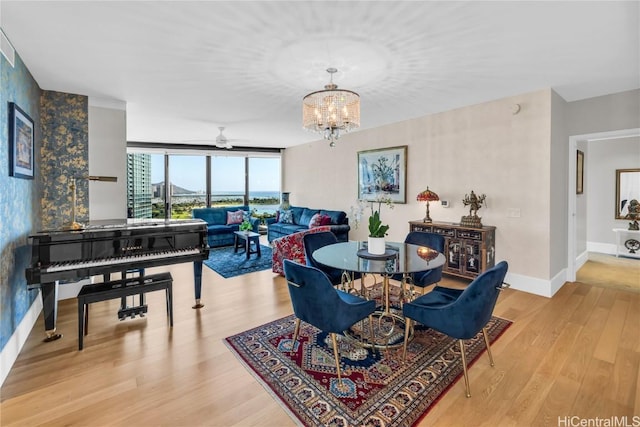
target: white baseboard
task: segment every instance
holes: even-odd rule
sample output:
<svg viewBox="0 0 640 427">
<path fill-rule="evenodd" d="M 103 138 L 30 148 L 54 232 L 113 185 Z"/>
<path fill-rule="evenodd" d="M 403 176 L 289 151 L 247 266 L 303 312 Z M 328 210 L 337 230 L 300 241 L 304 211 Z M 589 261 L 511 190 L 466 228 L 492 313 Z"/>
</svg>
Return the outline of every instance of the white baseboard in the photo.
<svg viewBox="0 0 640 427">
<path fill-rule="evenodd" d="M 20 352 L 30 333 L 42 310 L 42 299 L 39 290 L 38 294 L 31 306 L 14 332 L 0 353 L 0 386 L 3 384 Z"/>
<path fill-rule="evenodd" d="M 566 281 L 566 268 L 563 269 L 550 280 L 536 278 L 512 273 L 508 273 L 504 281 L 510 284 L 512 289 L 550 298 L 563 286 Z"/>
<path fill-rule="evenodd" d="M 567 280 L 567 269 L 565 268 L 553 277 L 549 283 L 549 290 L 550 292 L 548 296 L 551 297 L 562 287 Z"/>
<path fill-rule="evenodd" d="M 588 261 L 588 251 L 586 251 L 582 253 L 576 258 L 575 268 L 576 272 Z"/>
<path fill-rule="evenodd" d="M 510 288 L 517 290 L 542 296 L 547 297 L 551 297 L 550 286 L 550 282 L 547 280 L 540 279 L 508 272 L 505 278 L 505 282 L 510 284 Z"/>
<path fill-rule="evenodd" d="M 603 243 L 593 242 L 587 242 L 587 252 L 594 252 L 612 255 L 616 255 L 616 245 L 614 244 Z"/>
</svg>

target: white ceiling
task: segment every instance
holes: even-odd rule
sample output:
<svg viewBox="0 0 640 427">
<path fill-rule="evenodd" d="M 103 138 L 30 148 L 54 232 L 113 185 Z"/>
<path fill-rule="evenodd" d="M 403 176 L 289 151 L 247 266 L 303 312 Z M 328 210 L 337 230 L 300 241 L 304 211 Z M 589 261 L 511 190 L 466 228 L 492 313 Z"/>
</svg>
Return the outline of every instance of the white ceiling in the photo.
<svg viewBox="0 0 640 427">
<path fill-rule="evenodd" d="M 245 139 L 238 146 L 286 147 L 319 139 L 317 135 L 301 130 L 301 100 L 306 93 L 321 89 L 328 81 L 327 67 L 338 67 L 334 82 L 361 95 L 362 129 L 550 87 L 568 101 L 640 88 L 639 2 L 477 2 L 235 1 L 155 1 L 0 1 L 0 25 L 42 89 L 86 95 L 94 102 L 124 101 L 127 109 L 127 140 L 176 143 L 195 140 L 215 140 L 219 126 L 226 126 L 225 135 L 231 139 Z"/>
</svg>

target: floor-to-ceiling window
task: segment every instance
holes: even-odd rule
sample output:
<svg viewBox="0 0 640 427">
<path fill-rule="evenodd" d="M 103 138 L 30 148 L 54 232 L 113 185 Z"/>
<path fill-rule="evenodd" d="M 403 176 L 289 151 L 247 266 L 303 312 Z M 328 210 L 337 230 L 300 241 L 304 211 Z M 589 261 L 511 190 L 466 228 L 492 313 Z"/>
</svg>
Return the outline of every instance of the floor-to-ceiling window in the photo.
<svg viewBox="0 0 640 427">
<path fill-rule="evenodd" d="M 281 168 L 280 158 L 268 157 L 249 157 L 248 162 L 248 183 L 249 205 L 250 209 L 258 214 L 274 214 L 280 202 L 280 188 L 281 178 L 280 174 Z"/>
<path fill-rule="evenodd" d="M 245 157 L 233 156 L 212 156 L 211 161 L 211 206 L 230 205 L 245 205 Z"/>
<path fill-rule="evenodd" d="M 151 187 L 152 197 L 151 202 L 152 206 L 152 218 L 166 218 L 166 204 L 167 206 L 165 195 L 166 195 L 164 182 L 165 180 L 165 156 L 162 154 L 152 153 L 150 156 L 151 168 L 150 172 L 151 178 Z"/>
<path fill-rule="evenodd" d="M 134 153 L 132 154 L 127 154 L 127 210 L 129 218 L 152 218 L 152 198 L 151 175 L 151 154 Z"/>
<path fill-rule="evenodd" d="M 192 209 L 197 207 L 248 204 L 254 215 L 261 218 L 267 217 L 275 213 L 280 201 L 281 161 L 279 152 L 264 154 L 214 152 L 193 150 L 183 151 L 177 150 L 167 153 L 157 147 L 147 150 L 139 147 L 130 150 L 127 159 L 127 191 L 129 218 L 190 218 Z M 165 180 L 169 182 L 170 186 L 165 186 Z"/>
<path fill-rule="evenodd" d="M 135 152 L 127 154 L 127 210 L 129 218 L 165 218 L 164 178 L 164 155 L 151 153 L 141 153 Z"/>
<path fill-rule="evenodd" d="M 170 184 L 169 191 L 171 203 L 171 218 L 178 219 L 192 218 L 192 209 L 206 206 L 206 156 L 202 155 L 169 155 L 169 180 Z"/>
</svg>

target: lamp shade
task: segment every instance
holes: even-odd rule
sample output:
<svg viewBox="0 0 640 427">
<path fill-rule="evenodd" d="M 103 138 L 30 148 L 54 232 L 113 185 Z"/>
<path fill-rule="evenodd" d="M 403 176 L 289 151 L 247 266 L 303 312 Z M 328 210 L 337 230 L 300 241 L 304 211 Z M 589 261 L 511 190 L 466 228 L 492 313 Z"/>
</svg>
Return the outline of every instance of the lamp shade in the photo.
<svg viewBox="0 0 640 427">
<path fill-rule="evenodd" d="M 438 195 L 427 187 L 428 188 L 417 195 L 417 201 L 436 201 L 440 200 Z"/>
</svg>

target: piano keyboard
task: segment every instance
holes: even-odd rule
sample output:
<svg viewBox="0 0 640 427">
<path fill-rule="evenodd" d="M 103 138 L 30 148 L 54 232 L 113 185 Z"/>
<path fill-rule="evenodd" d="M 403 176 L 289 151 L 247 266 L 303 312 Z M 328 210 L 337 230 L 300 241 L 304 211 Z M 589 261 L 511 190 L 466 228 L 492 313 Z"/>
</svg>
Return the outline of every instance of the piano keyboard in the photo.
<svg viewBox="0 0 640 427">
<path fill-rule="evenodd" d="M 53 264 L 48 267 L 42 269 L 42 271 L 48 273 L 73 270 L 85 268 L 124 264 L 134 262 L 141 262 L 179 256 L 201 254 L 201 248 L 187 248 L 178 250 L 165 251 L 120 257 L 114 257 L 103 259 L 93 259 L 85 261 L 73 261 Z"/>
</svg>

